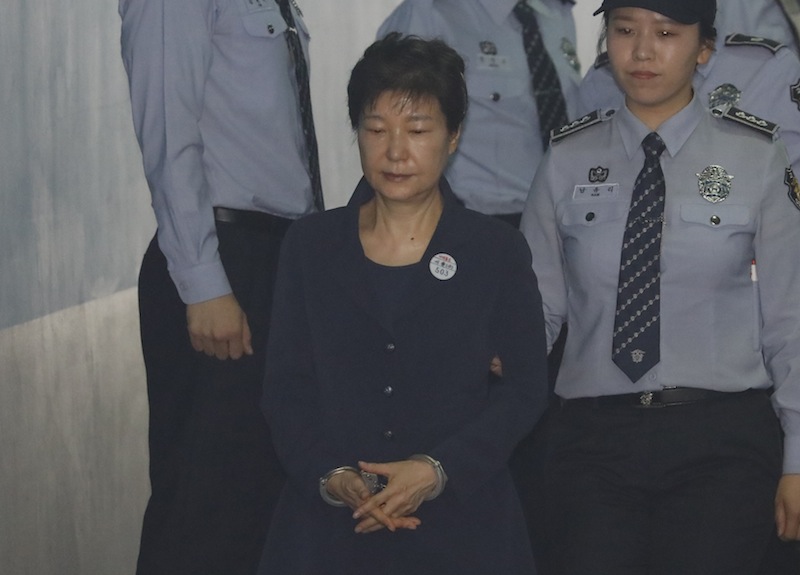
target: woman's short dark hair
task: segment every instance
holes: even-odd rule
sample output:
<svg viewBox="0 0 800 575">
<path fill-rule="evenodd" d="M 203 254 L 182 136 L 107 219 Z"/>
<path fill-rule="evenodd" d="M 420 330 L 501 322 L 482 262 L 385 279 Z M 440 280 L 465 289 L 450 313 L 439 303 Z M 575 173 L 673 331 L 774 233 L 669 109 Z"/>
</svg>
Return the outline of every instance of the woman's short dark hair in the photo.
<svg viewBox="0 0 800 575">
<path fill-rule="evenodd" d="M 415 36 L 405 36 L 395 31 L 369 46 L 352 71 L 348 87 L 348 108 L 351 125 L 355 131 L 359 126 L 362 114 L 373 106 L 383 92 L 396 92 L 414 100 L 432 97 L 437 100 L 446 119 L 448 131 L 454 134 L 459 128 L 467 111 L 467 93 L 464 77 L 465 65 L 458 53 L 441 40 L 425 40 Z"/>
</svg>

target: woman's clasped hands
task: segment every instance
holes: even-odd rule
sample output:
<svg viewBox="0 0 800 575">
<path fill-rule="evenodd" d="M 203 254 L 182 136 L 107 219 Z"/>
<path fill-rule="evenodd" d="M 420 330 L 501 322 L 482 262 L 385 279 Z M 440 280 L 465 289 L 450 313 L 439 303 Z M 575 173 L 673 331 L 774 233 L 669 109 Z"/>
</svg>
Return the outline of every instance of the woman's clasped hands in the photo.
<svg viewBox="0 0 800 575">
<path fill-rule="evenodd" d="M 355 528 L 356 533 L 370 533 L 386 528 L 393 532 L 399 529 L 415 529 L 421 524 L 421 520 L 413 515 L 425 499 L 436 490 L 438 479 L 435 469 L 428 462 L 416 460 L 405 460 L 388 463 L 375 463 L 359 462 L 359 469 L 363 472 L 374 474 L 385 478 L 386 486 L 373 494 L 360 474 L 353 472 L 341 473 L 331 478 L 326 487 L 330 495 L 341 501 L 354 510 L 353 518 L 359 521 Z"/>
</svg>

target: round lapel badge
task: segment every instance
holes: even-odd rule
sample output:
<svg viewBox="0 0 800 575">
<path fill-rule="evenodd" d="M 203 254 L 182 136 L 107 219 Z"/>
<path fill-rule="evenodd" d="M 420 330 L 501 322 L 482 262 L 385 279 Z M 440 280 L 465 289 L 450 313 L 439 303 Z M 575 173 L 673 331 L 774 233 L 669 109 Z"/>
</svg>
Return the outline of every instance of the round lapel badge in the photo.
<svg viewBox="0 0 800 575">
<path fill-rule="evenodd" d="M 457 264 L 455 260 L 451 255 L 444 253 L 439 253 L 432 257 L 429 264 L 429 268 L 432 275 L 439 280 L 449 280 L 457 273 Z"/>
</svg>

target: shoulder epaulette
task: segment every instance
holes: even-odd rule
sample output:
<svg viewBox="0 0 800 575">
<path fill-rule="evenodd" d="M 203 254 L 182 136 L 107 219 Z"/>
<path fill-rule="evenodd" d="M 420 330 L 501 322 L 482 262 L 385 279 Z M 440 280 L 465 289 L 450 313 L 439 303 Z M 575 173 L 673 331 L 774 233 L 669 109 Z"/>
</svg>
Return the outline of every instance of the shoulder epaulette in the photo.
<svg viewBox="0 0 800 575">
<path fill-rule="evenodd" d="M 589 127 L 602 122 L 613 115 L 614 110 L 609 110 L 602 114 L 599 109 L 561 127 L 552 130 L 550 141 L 551 145 L 559 142 L 568 136 L 581 131 Z"/>
<path fill-rule="evenodd" d="M 594 68 L 597 69 L 602 68 L 608 65 L 610 61 L 609 59 L 608 52 L 603 52 L 598 55 L 593 65 Z"/>
<path fill-rule="evenodd" d="M 723 118 L 749 127 L 773 138 L 777 132 L 779 128 L 777 124 L 768 121 L 735 107 L 732 107 L 720 116 Z"/>
<path fill-rule="evenodd" d="M 786 46 L 781 42 L 757 36 L 754 36 L 738 33 L 726 36 L 725 43 L 726 46 L 757 46 L 765 48 L 776 54 L 781 48 Z"/>
</svg>

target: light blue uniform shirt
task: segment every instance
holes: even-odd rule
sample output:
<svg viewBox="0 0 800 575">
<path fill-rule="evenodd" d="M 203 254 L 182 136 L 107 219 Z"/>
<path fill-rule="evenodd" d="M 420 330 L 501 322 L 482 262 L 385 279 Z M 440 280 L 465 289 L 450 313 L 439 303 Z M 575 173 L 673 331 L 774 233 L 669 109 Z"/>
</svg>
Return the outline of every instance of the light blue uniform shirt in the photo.
<svg viewBox="0 0 800 575">
<path fill-rule="evenodd" d="M 119 10 L 122 20 L 122 55 L 129 79 L 135 130 L 138 138 L 157 222 L 159 244 L 168 261 L 170 274 L 184 303 L 197 303 L 232 292 L 219 257 L 213 206 L 259 211 L 294 219 L 314 210 L 293 69 L 284 34 L 287 27 L 274 0 L 119 0 Z M 299 16 L 295 14 L 301 40 L 307 48 L 308 34 Z"/>
<path fill-rule="evenodd" d="M 715 24 L 718 34 L 723 37 L 733 33 L 742 32 L 779 41 L 791 49 L 797 54 L 798 48 L 792 26 L 780 5 L 778 0 L 718 0 L 718 9 Z"/>
<path fill-rule="evenodd" d="M 800 473 L 800 277 L 800 211 L 790 199 L 786 177 L 788 161 L 782 144 L 747 126 L 712 116 L 697 98 L 657 130 L 667 147 L 660 159 L 667 187 L 661 252 L 661 311 L 660 362 L 634 384 L 612 361 L 612 343 L 622 240 L 635 180 L 645 160 L 640 141 L 651 131 L 626 108 L 553 144 L 538 171 L 523 214 L 521 228 L 528 241 L 542 296 L 549 344 L 555 340 L 564 321 L 570 328 L 556 386 L 557 395 L 566 398 L 590 397 L 659 390 L 673 385 L 731 392 L 775 386 L 773 399 L 786 433 L 785 472 Z M 729 197 L 715 204 L 700 194 L 701 173 L 711 165 L 722 166 L 732 178 Z"/>
<path fill-rule="evenodd" d="M 800 90 L 796 94 L 792 86 L 800 83 L 800 61 L 792 51 L 784 47 L 775 51 L 762 45 L 727 45 L 724 37 L 718 37 L 715 51 L 707 64 L 698 67 L 693 82 L 695 91 L 702 104 L 708 105 L 710 93 L 722 84 L 732 84 L 742 93 L 737 107 L 779 125 L 781 137 L 787 148 L 789 156 L 796 173 L 800 173 Z M 599 109 L 617 108 L 622 105 L 624 98 L 612 75 L 611 69 L 605 58 L 599 58 L 597 63 L 589 70 L 580 86 L 580 115 Z"/>
<path fill-rule="evenodd" d="M 445 173 L 455 192 L 469 208 L 488 214 L 508 214 L 521 212 L 532 179 L 543 154 L 536 104 L 532 91 L 531 79 L 523 43 L 521 26 L 512 11 L 517 0 L 404 0 L 380 27 L 378 38 L 392 31 L 445 40 L 465 59 L 469 106 L 458 149 Z M 556 68 L 567 105 L 567 116 L 573 118 L 577 110 L 577 89 L 580 79 L 575 51 L 575 29 L 571 3 L 560 0 L 530 0 L 543 36 L 543 42 Z"/>
</svg>

